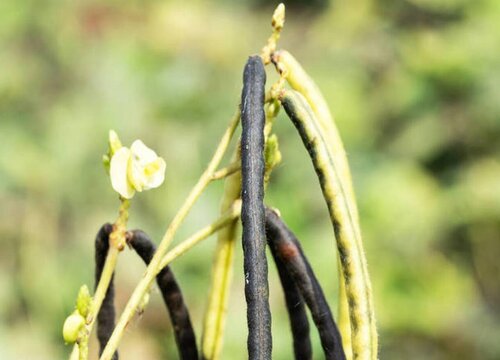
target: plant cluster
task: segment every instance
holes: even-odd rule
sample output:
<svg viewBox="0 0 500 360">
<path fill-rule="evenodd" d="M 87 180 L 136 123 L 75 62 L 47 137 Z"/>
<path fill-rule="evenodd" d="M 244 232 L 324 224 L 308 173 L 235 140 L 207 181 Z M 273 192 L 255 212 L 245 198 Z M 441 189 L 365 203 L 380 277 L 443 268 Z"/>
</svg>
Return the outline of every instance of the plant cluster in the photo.
<svg viewBox="0 0 500 360">
<path fill-rule="evenodd" d="M 296 359 L 312 359 L 309 323 L 305 308 L 309 309 L 320 337 L 325 359 L 377 359 L 378 348 L 372 292 L 362 241 L 357 209 L 347 158 L 335 124 L 321 92 L 296 59 L 287 50 L 277 50 L 277 44 L 285 19 L 285 5 L 279 4 L 272 17 L 273 32 L 260 54 L 249 58 L 244 69 L 241 101 L 209 164 L 173 219 L 157 248 L 143 230 L 127 230 L 130 202 L 135 193 L 158 187 L 163 182 L 166 166 L 164 160 L 137 139 L 130 148 L 124 147 L 114 131 L 110 131 L 108 152 L 103 159 L 109 173 L 112 186 L 120 195 L 119 215 L 114 224 L 105 224 L 98 232 L 95 243 L 95 292 L 91 298 L 87 286 L 82 286 L 76 302 L 76 310 L 66 320 L 63 330 L 65 342 L 74 343 L 71 359 L 88 359 L 88 338 L 95 324 L 100 345 L 100 360 L 118 359 L 118 345 L 128 324 L 136 313 L 145 311 L 153 283 L 156 279 L 173 325 L 180 359 L 219 359 L 222 345 L 229 286 L 232 280 L 233 259 L 238 226 L 241 218 L 244 261 L 244 275 L 248 330 L 248 355 L 250 359 L 271 359 L 272 349 L 271 316 L 268 299 L 268 268 L 266 250 L 268 245 L 278 270 L 289 314 Z M 277 134 L 273 130 L 273 123 L 281 107 L 285 110 L 303 142 L 316 172 L 334 230 L 338 254 L 339 312 L 337 326 L 321 286 L 299 241 L 280 216 L 279 210 L 266 207 L 264 197 L 273 170 L 281 161 Z M 180 288 L 169 266 L 171 262 L 214 233 L 219 237 L 212 273 L 212 282 L 199 350 L 189 313 Z M 179 227 L 196 201 L 210 183 L 223 178 L 225 182 L 220 217 L 173 248 L 168 249 Z M 119 253 L 127 246 L 133 249 L 148 266 L 115 325 L 114 290 L 114 272 Z M 241 138 L 229 165 L 218 168 L 240 122 L 242 129 Z M 280 79 L 266 90 L 265 66 L 273 64 Z"/>
</svg>

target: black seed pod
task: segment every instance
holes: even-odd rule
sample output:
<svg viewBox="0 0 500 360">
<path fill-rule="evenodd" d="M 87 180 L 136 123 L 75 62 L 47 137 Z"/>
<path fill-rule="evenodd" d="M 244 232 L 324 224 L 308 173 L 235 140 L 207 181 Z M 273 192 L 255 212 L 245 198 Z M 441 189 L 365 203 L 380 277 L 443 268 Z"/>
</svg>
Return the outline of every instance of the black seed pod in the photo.
<svg viewBox="0 0 500 360">
<path fill-rule="evenodd" d="M 298 287 L 311 312 L 314 321 L 319 333 L 326 360 L 345 360 L 345 355 L 342 345 L 341 336 L 335 323 L 332 314 L 320 285 L 297 239 L 278 215 L 270 209 L 266 209 L 266 229 L 269 243 L 272 249 L 285 265 L 289 273 L 295 281 L 296 286 Z"/>
<path fill-rule="evenodd" d="M 114 288 L 114 274 L 113 274 L 99 312 L 97 316 L 97 335 L 100 347 L 100 354 L 102 353 L 115 327 Z M 106 223 L 101 227 L 96 236 L 95 243 L 95 287 L 97 287 L 102 273 L 109 247 L 109 236 L 112 231 L 112 224 Z M 118 360 L 119 356 L 116 351 L 111 359 Z"/>
<path fill-rule="evenodd" d="M 184 301 L 181 290 L 168 264 L 159 273 L 156 278 L 158 285 L 171 319 L 180 359 L 185 360 L 198 360 L 198 355 L 195 333 L 190 318 L 188 308 Z M 156 247 L 146 233 L 140 230 L 133 230 L 131 235 L 127 240 L 129 244 L 143 260 L 148 265 L 156 251 Z"/>
<path fill-rule="evenodd" d="M 310 335 L 309 321 L 306 313 L 304 301 L 293 278 L 288 272 L 286 265 L 281 259 L 274 246 L 269 245 L 270 249 L 276 265 L 284 293 L 292 334 L 295 359 L 300 360 L 312 360 L 312 349 Z"/>
<path fill-rule="evenodd" d="M 262 61 L 258 55 L 249 58 L 245 66 L 243 78 L 243 88 L 241 102 L 242 135 L 241 139 L 242 183 L 242 215 L 244 263 L 245 285 L 245 295 L 247 304 L 248 336 L 247 346 L 250 360 L 258 360 L 271 359 L 272 344 L 271 329 L 271 317 L 268 300 L 269 295 L 267 273 L 265 222 L 265 212 L 263 203 L 264 189 L 264 132 L 265 116 L 264 107 L 266 75 Z"/>
</svg>

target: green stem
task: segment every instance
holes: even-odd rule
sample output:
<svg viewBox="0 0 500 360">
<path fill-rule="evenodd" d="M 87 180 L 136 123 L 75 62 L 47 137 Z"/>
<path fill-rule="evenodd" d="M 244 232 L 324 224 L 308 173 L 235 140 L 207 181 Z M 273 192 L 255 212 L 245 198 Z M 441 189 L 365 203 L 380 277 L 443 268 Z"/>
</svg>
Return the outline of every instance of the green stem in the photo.
<svg viewBox="0 0 500 360">
<path fill-rule="evenodd" d="M 207 238 L 222 228 L 226 226 L 238 218 L 239 218 L 241 211 L 241 200 L 236 200 L 228 211 L 217 220 L 211 224 L 200 230 L 175 247 L 166 254 L 161 261 L 160 265 L 160 269 L 162 269 L 174 260 L 182 255 L 203 240 Z"/>
<path fill-rule="evenodd" d="M 89 337 L 92 332 L 96 319 L 105 297 L 115 269 L 119 252 L 124 249 L 126 225 L 128 220 L 128 210 L 130 206 L 130 200 L 120 197 L 120 205 L 118 218 L 113 225 L 113 230 L 109 237 L 110 246 L 106 258 L 102 273 L 94 295 L 92 301 L 92 305 L 87 317 L 87 321 L 85 335 L 80 338 L 78 345 L 79 360 L 86 360 L 88 357 L 88 349 Z M 74 349 L 69 359 L 73 359 L 75 351 Z"/>
<path fill-rule="evenodd" d="M 217 180 L 225 178 L 233 174 L 241 169 L 241 165 L 240 161 L 234 161 L 227 166 L 217 171 L 212 175 L 212 179 L 210 180 Z"/>
<path fill-rule="evenodd" d="M 235 220 L 218 233 L 217 246 L 212 268 L 212 282 L 210 289 L 207 308 L 205 314 L 203 326 L 201 346 L 202 356 L 205 359 L 218 359 L 222 345 L 226 311 L 230 284 L 232 277 L 232 266 L 234 255 L 234 247 L 238 222 Z M 224 193 L 221 204 L 221 213 L 226 212 L 233 202 L 240 197 L 241 189 L 241 172 L 238 171 L 231 176 L 227 177 L 224 184 Z M 241 163 L 240 159 L 239 146 L 233 155 L 233 163 Z"/>
<path fill-rule="evenodd" d="M 88 318 L 87 330 L 89 334 L 91 333 L 96 319 L 104 299 L 114 272 L 120 251 L 124 248 L 125 238 L 126 224 L 128 220 L 128 210 L 130 206 L 130 201 L 126 199 L 120 198 L 121 202 L 118 219 L 116 221 L 113 226 L 113 231 L 109 237 L 110 245 L 102 273 L 93 298 L 92 301 L 92 306 Z"/>
<path fill-rule="evenodd" d="M 75 343 L 73 346 L 73 348 L 69 358 L 69 360 L 79 360 L 79 347 L 78 343 Z"/>
<path fill-rule="evenodd" d="M 143 297 L 149 290 L 157 274 L 161 269 L 161 262 L 176 232 L 196 201 L 210 182 L 214 173 L 219 165 L 229 145 L 240 118 L 240 110 L 238 108 L 222 138 L 213 156 L 206 169 L 173 219 L 168 228 L 162 240 L 143 277 L 138 284 L 131 296 L 99 360 L 107 360 L 111 359 L 115 351 L 127 325 L 134 315 Z"/>
<path fill-rule="evenodd" d="M 88 348 L 89 336 L 87 335 L 80 340 L 78 344 L 79 351 L 78 352 L 79 356 L 78 357 L 79 360 L 87 360 L 88 358 Z"/>
</svg>

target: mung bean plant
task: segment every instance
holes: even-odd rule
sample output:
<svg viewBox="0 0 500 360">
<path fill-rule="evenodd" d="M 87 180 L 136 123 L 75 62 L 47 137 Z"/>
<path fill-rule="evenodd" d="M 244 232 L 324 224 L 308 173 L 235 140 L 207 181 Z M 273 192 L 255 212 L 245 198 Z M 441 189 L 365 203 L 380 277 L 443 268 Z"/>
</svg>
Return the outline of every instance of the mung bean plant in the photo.
<svg viewBox="0 0 500 360">
<path fill-rule="evenodd" d="M 129 323 L 137 313 L 146 310 L 151 288 L 156 280 L 173 326 L 179 359 L 219 359 L 223 343 L 229 290 L 233 279 L 233 261 L 240 224 L 242 228 L 243 271 L 236 269 L 237 279 L 244 282 L 248 333 L 247 344 L 248 358 L 252 360 L 272 359 L 271 311 L 269 305 L 268 267 L 267 246 L 278 272 L 290 321 L 295 359 L 313 359 L 310 332 L 313 325 L 318 332 L 325 359 L 377 359 L 377 334 L 371 285 L 362 240 L 357 207 L 347 157 L 338 131 L 329 109 L 319 89 L 297 60 L 288 51 L 277 48 L 285 17 L 285 7 L 280 3 L 272 17 L 272 34 L 259 55 L 250 56 L 243 70 L 243 87 L 241 99 L 208 165 L 172 220 L 158 246 L 142 229 L 127 230 L 130 202 L 136 193 L 155 188 L 163 183 L 166 165 L 165 161 L 138 139 L 129 147 L 123 146 L 117 134 L 110 130 L 108 151 L 103 160 L 114 190 L 119 193 L 120 205 L 116 222 L 102 225 L 95 238 L 95 288 L 92 296 L 86 285 L 82 286 L 76 300 L 75 310 L 66 320 L 63 327 L 63 339 L 74 346 L 69 359 L 87 360 L 89 352 L 89 338 L 96 325 L 100 360 L 119 359 L 119 343 Z M 315 259 L 308 259 L 299 240 L 277 210 L 265 204 L 265 194 L 273 171 L 280 162 L 279 135 L 273 131 L 273 123 L 282 107 L 301 139 L 314 167 L 334 231 L 338 265 L 335 270 L 338 274 L 338 312 L 335 318 L 313 269 Z M 189 311 L 170 264 L 213 233 L 218 237 L 212 272 L 212 279 L 201 336 L 197 338 Z M 172 249 L 170 245 L 177 231 L 204 190 L 214 181 L 225 181 L 219 216 Z M 128 246 L 144 261 L 146 269 L 122 312 L 117 317 L 114 302 L 114 272 L 118 257 Z M 242 129 L 240 139 L 229 163 L 221 166 L 222 160 L 240 124 Z M 278 82 L 266 87 L 266 66 L 274 67 L 279 77 Z M 308 310 L 313 324 L 309 324 Z"/>
</svg>

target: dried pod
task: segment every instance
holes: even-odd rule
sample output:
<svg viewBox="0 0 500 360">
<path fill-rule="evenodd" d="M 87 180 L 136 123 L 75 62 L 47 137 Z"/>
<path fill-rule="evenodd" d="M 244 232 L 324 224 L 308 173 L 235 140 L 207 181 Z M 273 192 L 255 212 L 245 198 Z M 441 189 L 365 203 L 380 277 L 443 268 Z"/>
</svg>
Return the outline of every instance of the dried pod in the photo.
<svg viewBox="0 0 500 360">
<path fill-rule="evenodd" d="M 247 317 L 249 334 L 247 343 L 249 359 L 271 359 L 272 346 L 271 327 L 271 316 L 268 299 L 269 295 L 267 272 L 265 224 L 265 212 L 263 203 L 264 191 L 264 132 L 265 118 L 264 105 L 266 76 L 263 63 L 259 56 L 254 56 L 249 58 L 245 66 L 243 78 L 243 88 L 241 102 L 242 135 L 241 139 L 242 181 L 242 212 L 241 216 L 243 232 L 244 272 L 245 276 L 245 294 L 247 305 Z"/>
<path fill-rule="evenodd" d="M 319 333 L 326 360 L 344 360 L 345 356 L 340 333 L 335 323 L 322 289 L 302 249 L 298 240 L 276 213 L 269 209 L 266 209 L 266 229 L 269 243 L 274 255 L 282 261 L 289 274 L 293 279 L 302 296 L 306 302 L 310 310 Z"/>
<path fill-rule="evenodd" d="M 295 359 L 300 360 L 308 360 L 312 359 L 312 347 L 311 343 L 309 321 L 306 313 L 304 300 L 293 278 L 289 273 L 285 263 L 282 260 L 275 247 L 271 245 L 270 238 L 268 234 L 268 242 L 279 276 L 283 290 L 291 327 Z"/>
<path fill-rule="evenodd" d="M 158 274 L 156 278 L 161 293 L 170 316 L 172 323 L 177 346 L 181 360 L 198 360 L 198 354 L 195 333 L 191 322 L 188 310 L 183 298 L 181 290 L 168 264 Z M 156 247 L 146 233 L 140 230 L 135 230 L 130 232 L 127 240 L 129 244 L 143 260 L 147 266 L 153 257 L 156 251 Z"/>
</svg>

